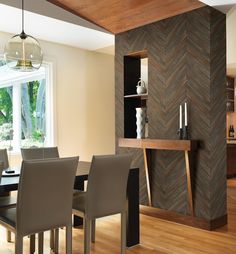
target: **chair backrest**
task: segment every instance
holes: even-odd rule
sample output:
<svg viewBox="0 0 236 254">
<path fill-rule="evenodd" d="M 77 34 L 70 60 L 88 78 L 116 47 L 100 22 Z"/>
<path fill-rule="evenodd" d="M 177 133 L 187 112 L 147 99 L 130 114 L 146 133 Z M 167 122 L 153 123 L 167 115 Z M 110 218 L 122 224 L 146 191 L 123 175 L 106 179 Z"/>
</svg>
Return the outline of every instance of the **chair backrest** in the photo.
<svg viewBox="0 0 236 254">
<path fill-rule="evenodd" d="M 8 158 L 7 149 L 0 149 L 0 163 L 1 161 L 0 165 L 0 168 L 5 169 L 9 167 L 9 163 Z"/>
<path fill-rule="evenodd" d="M 42 160 L 23 161 L 22 166 L 19 184 L 17 202 L 17 206 L 16 227 L 18 232 L 23 236 L 43 231 L 68 225 L 71 223 L 73 189 L 76 171 L 77 169 L 79 157 L 74 157 L 70 158 L 61 158 Z"/>
<path fill-rule="evenodd" d="M 114 214 L 124 211 L 126 203 L 126 196 L 128 175 L 129 173 L 131 161 L 131 155 L 108 155 L 106 156 L 93 156 L 91 167 L 88 180 L 86 203 L 85 211 L 87 216 L 90 218 L 96 218 Z"/>
<path fill-rule="evenodd" d="M 54 158 L 59 158 L 59 154 L 58 149 L 57 147 L 42 147 L 38 148 L 21 148 L 22 159 L 25 160 L 43 159 Z"/>
</svg>

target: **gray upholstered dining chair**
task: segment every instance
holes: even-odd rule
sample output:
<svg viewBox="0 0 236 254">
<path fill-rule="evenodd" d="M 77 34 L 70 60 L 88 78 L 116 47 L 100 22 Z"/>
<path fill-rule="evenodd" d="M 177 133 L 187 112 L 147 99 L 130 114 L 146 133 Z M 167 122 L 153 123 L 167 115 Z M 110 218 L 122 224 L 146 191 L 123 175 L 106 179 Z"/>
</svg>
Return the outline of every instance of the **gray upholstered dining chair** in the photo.
<svg viewBox="0 0 236 254">
<path fill-rule="evenodd" d="M 84 218 L 84 253 L 89 254 L 90 252 L 91 230 L 95 233 L 95 228 L 91 229 L 91 225 L 92 225 L 96 218 L 107 216 L 119 213 L 121 213 L 121 253 L 124 254 L 126 247 L 126 193 L 128 176 L 131 162 L 131 156 L 127 155 L 109 155 L 105 156 L 93 156 L 91 167 L 88 179 L 87 191 L 79 193 L 73 200 L 73 214 Z M 91 238 L 95 239 L 95 235 Z"/>
<path fill-rule="evenodd" d="M 39 233 L 39 253 L 43 254 L 43 232 L 49 230 L 61 227 L 66 227 L 66 254 L 72 254 L 72 219 L 71 215 L 72 205 L 72 196 L 74 181 L 78 163 L 78 157 L 74 157 L 72 158 L 62 158 L 43 160 L 22 161 L 22 166 L 19 184 L 16 208 L 8 209 L 0 213 L 0 224 L 1 224 L 14 232 L 16 237 L 15 246 L 15 254 L 23 254 L 23 237 L 29 235 Z"/>
<path fill-rule="evenodd" d="M 16 198 L 9 195 L 9 193 L 8 192 L 6 196 L 1 196 L 0 199 L 0 211 L 6 209 L 13 207 L 16 205 Z M 7 149 L 0 149 L 0 179 L 1 181 L 2 172 L 3 170 L 8 168 L 9 166 L 9 162 L 8 158 Z M 9 231 L 7 231 L 7 241 L 10 242 L 11 240 L 11 232 Z"/>
<path fill-rule="evenodd" d="M 21 148 L 21 153 L 23 161 L 24 160 L 33 160 L 44 159 L 55 158 L 59 158 L 59 154 L 58 149 L 57 147 L 33 147 L 29 148 Z M 58 252 L 58 241 L 57 241 L 59 237 L 59 229 L 56 229 L 54 235 L 54 230 L 51 230 L 50 233 L 50 248 L 57 254 Z M 31 245 L 32 251 L 33 252 L 34 247 L 33 238 L 31 241 Z M 55 236 L 56 233 L 56 237 Z"/>
<path fill-rule="evenodd" d="M 55 158 L 59 158 L 59 154 L 58 149 L 57 147 L 34 147 L 30 148 L 21 148 L 22 159 L 25 160 L 43 159 Z"/>
<path fill-rule="evenodd" d="M 1 169 L 7 169 L 9 166 L 9 162 L 8 158 L 7 149 L 0 149 L 0 160 L 1 164 L 0 165 Z"/>
</svg>

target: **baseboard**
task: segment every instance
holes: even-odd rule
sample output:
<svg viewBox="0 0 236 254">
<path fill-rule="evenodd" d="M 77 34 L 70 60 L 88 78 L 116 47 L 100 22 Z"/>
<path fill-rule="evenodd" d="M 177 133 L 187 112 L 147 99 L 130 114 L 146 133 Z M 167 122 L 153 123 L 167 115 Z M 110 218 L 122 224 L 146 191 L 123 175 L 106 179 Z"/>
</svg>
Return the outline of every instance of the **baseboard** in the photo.
<svg viewBox="0 0 236 254">
<path fill-rule="evenodd" d="M 227 174 L 227 179 L 235 178 L 236 177 L 236 173 L 228 175 Z"/>
<path fill-rule="evenodd" d="M 212 220 L 208 220 L 201 218 L 196 217 L 187 215 L 185 215 L 171 211 L 169 211 L 157 208 L 140 205 L 140 212 L 145 215 L 155 217 L 164 220 L 170 221 L 181 224 L 193 227 L 199 228 L 210 231 L 223 226 L 227 224 L 227 214 L 224 215 L 218 218 Z"/>
</svg>

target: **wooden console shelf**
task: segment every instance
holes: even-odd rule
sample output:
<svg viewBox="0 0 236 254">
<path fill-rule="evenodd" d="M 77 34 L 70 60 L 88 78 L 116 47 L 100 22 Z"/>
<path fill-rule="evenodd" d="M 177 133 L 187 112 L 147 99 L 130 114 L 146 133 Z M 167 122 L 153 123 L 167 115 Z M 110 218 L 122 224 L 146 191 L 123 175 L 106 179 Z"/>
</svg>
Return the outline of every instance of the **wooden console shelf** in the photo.
<svg viewBox="0 0 236 254">
<path fill-rule="evenodd" d="M 197 149 L 197 141 L 193 140 L 176 140 L 154 139 L 134 139 L 120 138 L 119 140 L 119 144 L 118 144 L 120 147 L 139 148 L 143 149 L 144 159 L 145 170 L 147 185 L 147 190 L 149 202 L 150 207 L 152 205 L 151 196 L 150 184 L 149 177 L 149 170 L 147 156 L 147 149 L 165 150 L 184 151 L 186 170 L 187 182 L 188 196 L 188 200 L 191 214 L 193 217 L 194 213 L 192 193 L 191 176 L 190 171 L 189 152 L 191 152 Z"/>
<path fill-rule="evenodd" d="M 124 98 L 138 98 L 142 100 L 147 100 L 148 96 L 147 92 L 146 94 L 142 94 L 138 95 L 140 94 L 125 95 Z"/>
<path fill-rule="evenodd" d="M 197 147 L 197 142 L 194 140 L 176 140 L 156 139 L 134 139 L 124 138 L 120 138 L 119 141 L 119 146 L 121 147 L 140 148 L 153 149 L 166 150 L 170 150 L 191 151 L 196 149 Z"/>
</svg>

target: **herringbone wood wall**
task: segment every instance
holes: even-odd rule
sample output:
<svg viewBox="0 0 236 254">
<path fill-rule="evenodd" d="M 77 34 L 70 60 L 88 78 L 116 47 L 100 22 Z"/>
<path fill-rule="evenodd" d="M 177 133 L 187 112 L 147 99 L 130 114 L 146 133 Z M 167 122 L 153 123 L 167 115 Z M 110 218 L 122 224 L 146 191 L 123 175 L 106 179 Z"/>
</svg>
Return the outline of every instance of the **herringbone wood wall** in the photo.
<svg viewBox="0 0 236 254">
<path fill-rule="evenodd" d="M 149 138 L 156 138 L 177 139 L 179 104 L 187 100 L 190 107 L 190 122 L 191 138 L 199 140 L 201 145 L 198 151 L 196 167 L 194 173 L 194 199 L 195 215 L 209 220 L 214 219 L 226 214 L 226 151 L 225 130 L 226 108 L 225 83 L 226 69 L 226 38 L 225 15 L 210 7 L 204 7 L 199 9 L 123 33 L 116 35 L 115 42 L 115 71 L 116 93 L 116 141 L 120 137 L 124 137 L 124 56 L 137 51 L 147 50 L 148 58 L 148 74 L 149 88 L 147 101 L 149 124 Z M 187 213 L 187 193 L 184 156 L 182 152 L 162 151 L 152 151 L 152 161 L 151 165 L 153 206 L 182 213 Z M 140 201 L 143 205 L 147 202 L 146 186 L 142 150 L 121 148 L 117 146 L 117 153 L 124 153 L 128 152 L 133 154 L 133 164 L 141 169 L 140 182 Z"/>
</svg>

